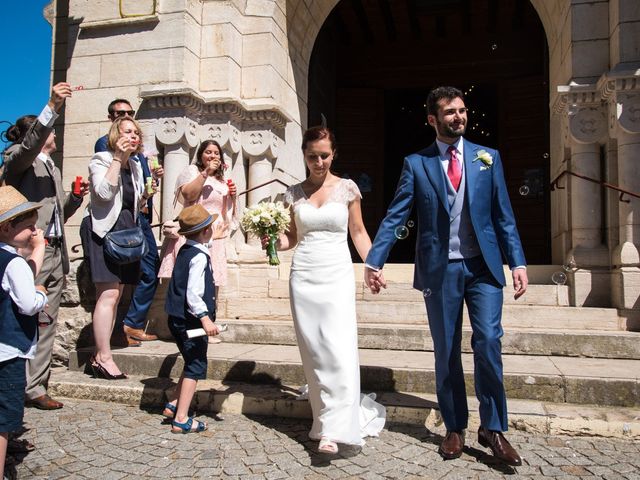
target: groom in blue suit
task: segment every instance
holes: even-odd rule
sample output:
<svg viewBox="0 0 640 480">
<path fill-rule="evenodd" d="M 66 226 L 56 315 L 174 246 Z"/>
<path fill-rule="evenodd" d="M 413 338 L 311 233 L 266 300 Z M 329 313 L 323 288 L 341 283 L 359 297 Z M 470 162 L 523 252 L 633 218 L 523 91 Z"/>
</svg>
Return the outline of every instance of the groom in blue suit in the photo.
<svg viewBox="0 0 640 480">
<path fill-rule="evenodd" d="M 438 402 L 447 432 L 438 452 L 446 459 L 459 458 L 464 446 L 464 434 L 468 420 L 468 410 L 461 354 L 461 337 L 463 302 L 467 305 L 473 332 L 474 380 L 481 421 L 478 438 L 480 444 L 491 449 L 495 457 L 512 466 L 521 465 L 521 458 L 502 434 L 508 427 L 501 354 L 503 288 L 506 284 L 503 268 L 503 254 L 511 268 L 516 299 L 525 292 L 528 284 L 525 258 L 507 192 L 500 155 L 496 150 L 473 144 L 463 138 L 467 123 L 467 112 L 461 91 L 453 87 L 438 87 L 430 92 L 427 101 L 428 122 L 436 131 L 436 141 L 424 150 L 406 157 L 395 196 L 379 229 L 366 260 L 365 281 L 374 293 L 386 286 L 382 268 L 395 241 L 395 229 L 405 224 L 412 208 L 416 208 L 418 225 L 414 279 L 414 288 L 423 292 L 434 348 Z"/>
</svg>

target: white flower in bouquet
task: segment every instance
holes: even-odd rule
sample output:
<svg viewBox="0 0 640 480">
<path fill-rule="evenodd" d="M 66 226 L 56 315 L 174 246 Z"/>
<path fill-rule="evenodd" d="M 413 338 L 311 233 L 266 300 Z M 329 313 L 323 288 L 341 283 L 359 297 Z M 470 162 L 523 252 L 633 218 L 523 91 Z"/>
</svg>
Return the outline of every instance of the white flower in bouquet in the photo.
<svg viewBox="0 0 640 480">
<path fill-rule="evenodd" d="M 267 254 L 270 265 L 279 265 L 279 261 L 276 248 L 276 242 L 279 234 L 288 230 L 290 219 L 289 209 L 281 202 L 262 202 L 246 209 L 241 220 L 241 226 L 245 231 L 258 237 L 269 236 L 269 242 L 267 248 Z"/>
</svg>

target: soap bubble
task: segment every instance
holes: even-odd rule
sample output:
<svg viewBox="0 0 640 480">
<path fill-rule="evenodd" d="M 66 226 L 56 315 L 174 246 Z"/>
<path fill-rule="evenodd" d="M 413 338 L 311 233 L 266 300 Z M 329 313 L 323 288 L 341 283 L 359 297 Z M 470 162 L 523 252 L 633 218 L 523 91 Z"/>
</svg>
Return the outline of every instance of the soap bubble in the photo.
<svg viewBox="0 0 640 480">
<path fill-rule="evenodd" d="M 493 43 L 491 46 L 491 50 L 493 51 L 497 50 L 498 46 L 496 43 Z"/>
<path fill-rule="evenodd" d="M 519 188 L 519 194 L 523 196 L 525 196 L 529 194 L 530 192 L 530 190 L 528 186 L 526 185 L 524 185 Z"/>
<path fill-rule="evenodd" d="M 407 227 L 412 228 L 413 228 L 415 224 L 414 225 L 414 221 L 410 220 L 407 223 Z"/>
<path fill-rule="evenodd" d="M 423 297 L 426 298 L 430 297 L 432 294 L 432 293 L 431 289 L 427 288 L 423 290 Z"/>
<path fill-rule="evenodd" d="M 554 284 L 559 285 L 563 285 L 566 283 L 567 279 L 567 275 L 563 272 L 557 272 L 553 273 L 551 278 Z"/>
<path fill-rule="evenodd" d="M 543 158 L 548 159 L 549 157 L 549 153 L 545 152 L 543 155 Z"/>
<path fill-rule="evenodd" d="M 570 105 L 567 111 L 568 115 L 572 116 L 578 113 L 578 105 L 574 103 Z"/>
<path fill-rule="evenodd" d="M 395 237 L 400 240 L 406 239 L 409 235 L 409 230 L 405 225 L 397 227 L 396 228 L 394 232 Z"/>
</svg>

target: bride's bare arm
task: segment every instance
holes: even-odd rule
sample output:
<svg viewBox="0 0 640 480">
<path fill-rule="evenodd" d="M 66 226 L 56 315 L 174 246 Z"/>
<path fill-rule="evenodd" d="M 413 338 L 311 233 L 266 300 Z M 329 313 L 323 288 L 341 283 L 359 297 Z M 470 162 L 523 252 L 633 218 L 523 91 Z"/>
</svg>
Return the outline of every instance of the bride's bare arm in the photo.
<svg viewBox="0 0 640 480">
<path fill-rule="evenodd" d="M 372 244 L 363 222 L 361 210 L 361 201 L 359 197 L 357 197 L 349 203 L 349 229 L 350 235 L 357 251 L 362 260 L 364 262 Z"/>
</svg>

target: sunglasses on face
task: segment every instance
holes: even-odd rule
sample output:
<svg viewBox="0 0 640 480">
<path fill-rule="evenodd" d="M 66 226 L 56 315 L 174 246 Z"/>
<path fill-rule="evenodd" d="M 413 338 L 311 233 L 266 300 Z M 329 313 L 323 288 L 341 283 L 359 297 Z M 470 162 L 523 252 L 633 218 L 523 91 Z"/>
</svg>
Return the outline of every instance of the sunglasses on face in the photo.
<svg viewBox="0 0 640 480">
<path fill-rule="evenodd" d="M 133 117 L 135 113 L 135 110 L 115 110 L 113 114 L 115 118 L 116 117 L 123 117 L 127 115 L 131 117 Z"/>
</svg>

